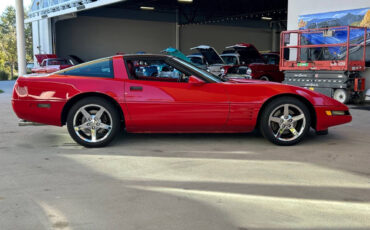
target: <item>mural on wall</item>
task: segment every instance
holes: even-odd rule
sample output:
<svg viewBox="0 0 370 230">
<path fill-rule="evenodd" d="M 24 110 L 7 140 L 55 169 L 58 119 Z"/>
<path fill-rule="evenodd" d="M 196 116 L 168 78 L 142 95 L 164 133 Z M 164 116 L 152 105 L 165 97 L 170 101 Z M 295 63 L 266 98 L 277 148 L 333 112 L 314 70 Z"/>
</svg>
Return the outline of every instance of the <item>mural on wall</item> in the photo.
<svg viewBox="0 0 370 230">
<path fill-rule="evenodd" d="M 298 25 L 300 30 L 333 27 L 339 27 L 339 28 L 330 30 L 325 33 L 321 30 L 315 33 L 303 33 L 301 39 L 301 43 L 306 45 L 325 44 L 343 44 L 347 42 L 348 37 L 347 30 L 344 26 L 351 26 L 366 27 L 370 28 L 370 7 L 367 8 L 348 10 L 323 13 L 306 15 L 301 15 L 298 20 Z M 315 56 L 315 52 L 319 53 L 321 58 L 332 60 L 343 60 L 347 54 L 347 48 L 344 46 L 336 46 L 332 47 L 323 48 L 303 49 L 301 51 L 301 59 L 307 58 L 309 56 Z M 349 41 L 353 44 L 363 44 L 364 41 L 365 29 L 361 28 L 354 28 L 350 30 Z M 355 60 L 361 60 L 363 57 L 363 50 L 360 45 L 350 48 L 350 59 Z M 366 60 L 370 60 L 370 29 L 367 30 L 366 49 Z M 323 57 L 322 53 L 326 53 L 327 57 Z"/>
<path fill-rule="evenodd" d="M 330 12 L 306 15 L 301 15 L 298 20 L 299 29 L 308 29 L 319 28 L 339 26 L 345 26 L 352 25 L 350 26 L 370 27 L 370 7 L 366 8 L 349 10 Z"/>
</svg>

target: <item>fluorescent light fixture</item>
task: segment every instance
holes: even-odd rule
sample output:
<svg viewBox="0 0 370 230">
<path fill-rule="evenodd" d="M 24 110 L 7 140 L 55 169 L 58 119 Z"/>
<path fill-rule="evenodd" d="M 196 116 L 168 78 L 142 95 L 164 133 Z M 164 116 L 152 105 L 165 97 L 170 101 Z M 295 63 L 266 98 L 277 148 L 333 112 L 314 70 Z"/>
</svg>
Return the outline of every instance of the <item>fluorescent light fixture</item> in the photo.
<svg viewBox="0 0 370 230">
<path fill-rule="evenodd" d="M 192 0 L 178 0 L 178 2 L 183 3 L 191 3 L 194 1 Z"/>
<path fill-rule="evenodd" d="M 154 10 L 155 8 L 154 7 L 146 6 L 140 6 L 140 9 L 143 10 Z"/>
<path fill-rule="evenodd" d="M 262 16 L 261 19 L 264 20 L 273 20 L 271 19 L 273 18 L 269 17 Z"/>
</svg>

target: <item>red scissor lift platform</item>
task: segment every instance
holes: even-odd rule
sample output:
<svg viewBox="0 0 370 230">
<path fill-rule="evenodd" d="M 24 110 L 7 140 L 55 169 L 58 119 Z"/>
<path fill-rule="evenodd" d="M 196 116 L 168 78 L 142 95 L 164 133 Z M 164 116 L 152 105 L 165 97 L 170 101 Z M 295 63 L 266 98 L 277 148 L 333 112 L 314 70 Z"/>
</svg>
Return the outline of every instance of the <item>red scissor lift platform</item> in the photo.
<svg viewBox="0 0 370 230">
<path fill-rule="evenodd" d="M 361 73 L 366 70 L 366 65 L 370 60 L 370 29 L 362 27 L 346 26 L 336 27 L 287 31 L 281 32 L 280 57 L 280 70 L 284 71 L 285 79 L 283 83 L 304 87 L 317 91 L 345 103 L 351 99 L 356 102 L 364 100 L 365 78 L 361 77 Z"/>
</svg>

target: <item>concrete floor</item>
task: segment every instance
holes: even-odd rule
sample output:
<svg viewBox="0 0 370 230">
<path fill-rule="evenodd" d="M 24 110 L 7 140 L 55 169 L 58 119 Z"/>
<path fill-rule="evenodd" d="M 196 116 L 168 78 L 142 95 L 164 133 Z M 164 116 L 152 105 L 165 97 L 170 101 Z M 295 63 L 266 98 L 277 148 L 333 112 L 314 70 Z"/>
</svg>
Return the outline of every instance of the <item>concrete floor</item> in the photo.
<svg viewBox="0 0 370 230">
<path fill-rule="evenodd" d="M 369 107 L 351 110 L 354 119 L 353 123 L 333 128 L 328 136 L 317 136 L 312 133 L 302 144 L 291 147 L 278 147 L 253 134 L 140 135 L 124 134 L 113 145 L 103 149 L 86 149 L 74 143 L 65 128 L 51 127 L 18 127 L 16 117 L 11 110 L 10 99 L 10 83 L 1 82 L 0 89 L 7 91 L 0 95 L 0 116 L 1 122 L 0 145 L 0 229 L 97 229 L 152 230 L 197 230 L 306 229 L 370 229 L 370 126 Z"/>
</svg>

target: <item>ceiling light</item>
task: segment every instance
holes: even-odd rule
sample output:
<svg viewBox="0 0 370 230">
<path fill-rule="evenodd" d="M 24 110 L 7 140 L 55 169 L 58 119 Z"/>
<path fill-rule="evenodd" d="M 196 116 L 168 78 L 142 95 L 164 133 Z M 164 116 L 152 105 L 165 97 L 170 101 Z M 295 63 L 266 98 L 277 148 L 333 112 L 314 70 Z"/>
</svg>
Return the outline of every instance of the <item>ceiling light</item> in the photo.
<svg viewBox="0 0 370 230">
<path fill-rule="evenodd" d="M 143 10 L 154 10 L 155 8 L 154 7 L 146 6 L 140 6 L 140 9 Z"/>
<path fill-rule="evenodd" d="M 194 1 L 192 0 L 178 0 L 178 2 L 183 3 L 191 3 Z"/>
<path fill-rule="evenodd" d="M 273 18 L 269 17 L 262 16 L 261 19 L 264 20 L 273 20 L 271 19 Z"/>
</svg>

